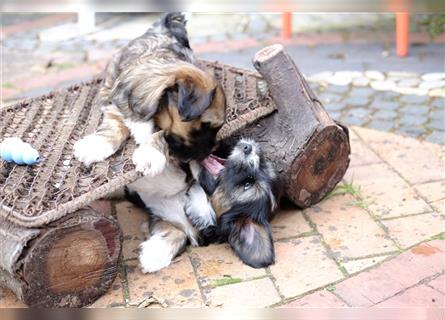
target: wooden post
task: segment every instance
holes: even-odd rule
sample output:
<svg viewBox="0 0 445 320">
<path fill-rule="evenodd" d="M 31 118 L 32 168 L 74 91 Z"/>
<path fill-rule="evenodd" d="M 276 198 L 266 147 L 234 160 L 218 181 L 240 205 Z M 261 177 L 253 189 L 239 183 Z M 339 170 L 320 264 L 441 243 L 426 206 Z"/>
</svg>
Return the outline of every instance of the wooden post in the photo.
<svg viewBox="0 0 445 320">
<path fill-rule="evenodd" d="M 270 159 L 279 173 L 284 187 L 285 194 L 297 205 L 304 208 L 319 202 L 325 195 L 331 191 L 344 175 L 349 164 L 350 147 L 349 143 L 348 130 L 331 119 L 309 87 L 293 61 L 280 45 L 273 45 L 260 50 L 255 56 L 253 62 L 255 67 L 264 78 L 267 84 L 270 94 L 277 106 L 278 112 L 265 117 L 254 124 L 243 128 L 225 142 L 231 144 L 241 136 L 254 138 L 261 144 L 266 157 Z"/>
<path fill-rule="evenodd" d="M 120 229 L 114 218 L 106 216 L 90 208 L 85 208 L 52 223 L 42 229 L 39 236 L 29 242 L 28 247 L 22 254 L 12 272 L 0 269 L 0 284 L 5 285 L 12 289 L 18 297 L 31 307 L 79 307 L 87 305 L 93 302 L 107 291 L 113 282 L 118 270 L 118 261 L 121 249 L 122 237 Z"/>
<path fill-rule="evenodd" d="M 399 57 L 405 57 L 408 55 L 409 45 L 409 13 L 405 12 L 396 13 L 396 52 Z"/>
</svg>

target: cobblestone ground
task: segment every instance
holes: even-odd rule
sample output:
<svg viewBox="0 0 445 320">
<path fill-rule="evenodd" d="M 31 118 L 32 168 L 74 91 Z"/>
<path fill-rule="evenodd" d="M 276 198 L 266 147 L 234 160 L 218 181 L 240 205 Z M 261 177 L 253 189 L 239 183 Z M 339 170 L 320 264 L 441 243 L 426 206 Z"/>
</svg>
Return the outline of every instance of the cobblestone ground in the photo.
<svg viewBox="0 0 445 320">
<path fill-rule="evenodd" d="M 315 206 L 302 211 L 286 203 L 272 224 L 276 253 L 276 263 L 269 268 L 253 269 L 242 264 L 225 243 L 199 248 L 189 248 L 168 268 L 154 274 L 142 274 L 137 266 L 137 248 L 144 236 L 140 226 L 148 220 L 146 214 L 127 202 L 113 202 L 113 211 L 124 232 L 124 245 L 120 271 L 110 291 L 91 306 L 96 307 L 198 307 L 202 306 L 287 307 L 338 307 L 355 306 L 390 307 L 443 307 L 445 290 L 444 240 L 445 198 L 444 82 L 443 48 L 433 44 L 414 46 L 408 60 L 381 57 L 392 53 L 389 49 L 369 44 L 362 47 L 343 43 L 339 34 L 300 36 L 308 44 L 300 46 L 284 41 L 289 51 L 332 117 L 351 125 L 351 164 L 344 179 L 330 196 Z M 108 40 L 111 32 L 136 30 L 151 17 L 139 17 L 140 21 L 128 16 L 100 16 L 104 23 L 115 26 L 116 30 L 96 32 L 87 40 L 74 38 L 69 41 L 41 42 L 55 35 L 48 28 L 71 21 L 72 15 L 61 19 L 50 15 L 33 19 L 32 29 L 13 18 L 3 32 L 9 34 L 3 43 L 2 102 L 6 104 L 90 78 L 101 70 L 113 51 L 129 39 Z M 193 37 L 194 47 L 199 56 L 250 68 L 250 59 L 262 44 L 274 43 L 277 39 L 259 39 L 251 37 L 259 27 L 261 19 L 247 27 L 246 36 L 219 38 L 211 34 L 203 38 Z M 23 307 L 7 289 L 0 289 L 0 307 Z M 316 46 L 317 41 L 332 42 L 333 46 Z M 358 57 L 346 56 L 353 50 Z"/>
<path fill-rule="evenodd" d="M 340 85 L 328 84 L 335 78 L 331 72 L 322 74 L 328 80 L 320 80 L 320 73 L 310 76 L 311 85 L 329 113 L 334 119 L 339 120 L 347 124 L 372 128 L 406 135 L 445 145 L 445 73 L 418 74 L 412 73 L 383 73 L 375 71 L 375 75 L 382 79 L 395 79 L 393 80 L 371 80 L 360 72 L 354 72 L 358 76 L 350 80 L 346 77 L 346 81 L 352 84 Z M 353 86 L 354 81 L 371 84 L 364 86 Z M 405 83 L 413 86 L 399 87 L 395 85 Z M 338 72 L 335 74 L 351 74 L 352 72 Z M 422 76 L 426 80 L 430 77 L 436 80 L 426 81 L 422 80 Z M 425 89 L 429 86 L 438 86 L 430 90 Z M 390 86 L 394 86 L 392 90 L 386 90 Z"/>
</svg>

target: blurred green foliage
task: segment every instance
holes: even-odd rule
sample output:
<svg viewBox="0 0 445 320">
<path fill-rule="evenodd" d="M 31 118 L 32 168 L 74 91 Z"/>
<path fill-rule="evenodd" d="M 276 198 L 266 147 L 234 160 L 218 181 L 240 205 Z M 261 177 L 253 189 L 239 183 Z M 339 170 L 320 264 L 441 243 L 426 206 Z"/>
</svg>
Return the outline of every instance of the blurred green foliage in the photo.
<svg viewBox="0 0 445 320">
<path fill-rule="evenodd" d="M 422 25 L 426 26 L 428 31 L 430 35 L 433 39 L 435 38 L 445 31 L 445 14 L 431 14 L 426 18 L 422 21 Z"/>
</svg>

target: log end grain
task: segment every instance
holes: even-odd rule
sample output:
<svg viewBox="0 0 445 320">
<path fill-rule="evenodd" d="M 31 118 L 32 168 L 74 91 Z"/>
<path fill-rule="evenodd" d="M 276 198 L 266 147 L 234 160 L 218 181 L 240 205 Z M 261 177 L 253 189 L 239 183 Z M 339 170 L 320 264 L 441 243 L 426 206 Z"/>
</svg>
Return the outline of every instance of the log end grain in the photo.
<svg viewBox="0 0 445 320">
<path fill-rule="evenodd" d="M 349 163 L 350 148 L 348 135 L 342 127 L 336 125 L 332 125 L 324 128 L 320 131 L 314 134 L 308 142 L 300 157 L 295 158 L 288 171 L 287 175 L 287 185 L 286 192 L 288 197 L 301 208 L 307 207 L 320 201 L 326 195 L 333 190 L 337 183 L 341 181 L 348 167 Z"/>
<path fill-rule="evenodd" d="M 79 307 L 92 303 L 109 289 L 117 273 L 118 260 L 120 255 L 122 238 L 119 226 L 112 217 L 107 217 L 90 209 L 82 209 L 63 221 L 52 225 L 46 230 L 43 235 L 33 242 L 24 259 L 23 274 L 24 282 L 27 284 L 23 295 L 24 302 L 31 306 L 42 307 Z"/>
</svg>

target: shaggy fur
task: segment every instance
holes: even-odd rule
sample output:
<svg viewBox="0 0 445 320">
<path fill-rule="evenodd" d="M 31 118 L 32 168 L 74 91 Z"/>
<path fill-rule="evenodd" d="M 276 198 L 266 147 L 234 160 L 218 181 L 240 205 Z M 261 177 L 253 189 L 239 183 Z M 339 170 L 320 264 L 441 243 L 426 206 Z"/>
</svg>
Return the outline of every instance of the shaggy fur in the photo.
<svg viewBox="0 0 445 320">
<path fill-rule="evenodd" d="M 263 267 L 274 263 L 274 248 L 269 223 L 277 204 L 279 193 L 279 185 L 276 175 L 269 162 L 264 158 L 258 145 L 253 140 L 242 140 L 235 147 L 225 163 L 225 167 L 216 178 L 197 161 L 192 161 L 186 165 L 173 161 L 169 162 L 165 170 L 157 177 L 145 177 L 129 185 L 127 189 L 127 198 L 134 203 L 147 209 L 151 214 L 149 238 L 141 244 L 139 259 L 141 269 L 145 272 L 154 272 L 168 265 L 174 257 L 183 252 L 188 241 L 194 246 L 228 241 L 241 260 L 252 267 Z"/>
<path fill-rule="evenodd" d="M 209 194 L 212 207 L 215 211 L 217 222 L 216 236 L 221 241 L 228 241 L 236 253 L 244 263 L 256 268 L 264 267 L 274 263 L 274 247 L 269 222 L 272 218 L 280 195 L 280 184 L 270 162 L 265 159 L 259 146 L 254 140 L 242 139 L 235 147 L 226 161 L 224 168 L 215 181 L 207 171 L 202 171 L 199 178 L 201 186 Z M 208 236 L 213 229 L 200 231 Z"/>
<path fill-rule="evenodd" d="M 105 71 L 105 80 L 100 90 L 98 102 L 103 111 L 103 120 L 95 133 L 77 142 L 74 148 L 76 157 L 87 165 L 103 160 L 117 151 L 130 134 L 135 138 L 140 150 L 136 150 L 133 160 L 137 170 L 147 175 L 157 175 L 165 167 L 169 153 L 180 160 L 186 162 L 192 159 L 202 159 L 212 151 L 216 144 L 216 133 L 223 124 L 225 115 L 225 98 L 221 87 L 215 78 L 197 67 L 193 64 L 194 58 L 188 42 L 185 17 L 178 13 L 169 13 L 150 27 L 145 34 L 132 41 L 112 58 Z M 161 130 L 161 134 L 153 136 L 156 130 Z"/>
</svg>

